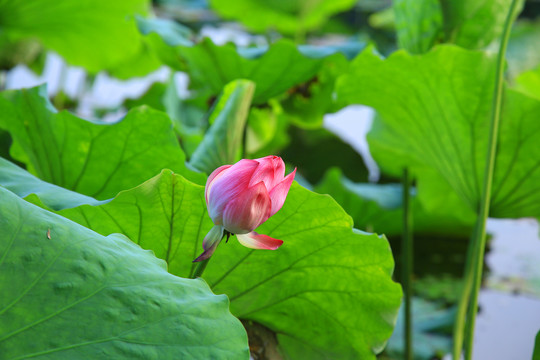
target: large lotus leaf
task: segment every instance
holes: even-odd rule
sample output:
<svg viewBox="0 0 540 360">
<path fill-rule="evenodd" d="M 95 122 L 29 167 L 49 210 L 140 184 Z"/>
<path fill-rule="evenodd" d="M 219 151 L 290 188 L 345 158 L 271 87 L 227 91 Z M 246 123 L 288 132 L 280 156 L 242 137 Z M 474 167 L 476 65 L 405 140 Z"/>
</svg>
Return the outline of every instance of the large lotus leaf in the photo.
<svg viewBox="0 0 540 360">
<path fill-rule="evenodd" d="M 395 0 L 393 4 L 399 46 L 414 54 L 427 52 L 441 37 L 443 23 L 440 0 Z"/>
<path fill-rule="evenodd" d="M 219 94 L 226 84 L 236 79 L 247 79 L 255 82 L 256 86 L 253 102 L 259 104 L 266 102 L 269 98 L 279 95 L 296 85 L 303 83 L 313 78 L 329 58 L 342 57 L 358 51 L 360 45 L 352 45 L 344 47 L 316 47 L 306 46 L 299 48 L 292 42 L 287 40 L 280 40 L 268 47 L 262 48 L 238 48 L 233 44 L 216 45 L 209 38 L 205 38 L 195 44 L 188 36 L 183 28 L 178 28 L 177 24 L 158 19 L 151 20 L 139 18 L 138 21 L 141 32 L 149 36 L 155 46 L 163 61 L 175 69 L 188 72 L 190 76 L 190 88 L 205 92 L 210 96 Z"/>
<path fill-rule="evenodd" d="M 0 127 L 9 131 L 15 143 L 10 152 L 14 158 L 27 164 L 29 171 L 46 181 L 99 199 L 106 199 L 112 197 L 122 190 L 133 187 L 153 176 L 163 168 L 171 168 L 199 181 L 203 181 L 203 176 L 187 170 L 185 166 L 185 157 L 178 143 L 170 120 L 164 113 L 145 107 L 133 109 L 121 121 L 111 124 L 88 121 L 77 117 L 66 111 L 56 112 L 45 96 L 46 90 L 44 86 L 30 89 L 0 92 Z"/>
<path fill-rule="evenodd" d="M 372 106 L 381 114 L 379 122 L 368 136 L 373 155 L 384 170 L 396 173 L 404 166 L 411 166 L 418 169 L 418 164 L 435 169 L 471 208 L 475 210 L 480 198 L 480 191 L 485 167 L 494 76 L 494 58 L 481 52 L 469 51 L 453 46 L 441 46 L 424 55 L 411 56 L 402 51 L 397 52 L 385 60 L 369 51 L 363 52 L 352 64 L 351 73 L 341 78 L 338 84 L 338 96 L 344 101 Z M 540 113 L 540 101 L 508 88 L 504 94 L 504 103 L 493 183 L 492 202 L 490 215 L 494 217 L 540 216 L 540 202 L 538 188 L 540 181 L 539 151 L 540 133 L 540 124 L 537 120 Z M 388 148 L 395 156 L 383 155 L 384 163 L 379 157 L 379 152 L 384 153 Z M 421 171 L 417 171 L 417 177 L 422 178 Z"/>
<path fill-rule="evenodd" d="M 494 40 L 499 38 L 502 33 L 505 19 L 510 8 L 511 0 L 441 0 L 441 6 L 443 11 L 444 27 L 447 41 L 452 42 L 460 46 L 471 49 L 483 48 L 487 46 Z M 516 7 L 516 12 L 519 12 L 524 1 L 520 0 L 520 6 Z"/>
<path fill-rule="evenodd" d="M 258 32 L 265 32 L 269 30 L 276 30 L 285 34 L 297 34 L 301 35 L 310 30 L 315 30 L 326 22 L 329 17 L 337 13 L 347 11 L 356 4 L 357 0 L 280 0 L 276 1 L 254 0 L 238 0 L 233 2 L 222 0 L 210 0 L 211 6 L 218 14 L 227 19 L 238 20 L 249 29 Z"/>
<path fill-rule="evenodd" d="M 231 164 L 240 160 L 242 156 L 242 148 L 246 124 L 251 103 L 255 87 L 253 82 L 246 80 L 236 80 L 225 86 L 219 100 L 214 106 L 209 119 L 210 127 L 199 145 L 194 152 L 190 160 L 190 164 L 195 168 L 210 174 L 215 169 L 224 164 Z"/>
<path fill-rule="evenodd" d="M 39 0 L 9 1 L 0 1 L 0 43 L 5 42 L 13 43 L 21 40 L 37 39 L 46 47 L 59 53 L 71 64 L 85 67 L 89 72 L 97 72 L 104 69 L 117 69 L 123 72 L 124 77 L 132 74 L 141 75 L 159 66 L 159 62 L 151 54 L 145 53 L 146 49 L 134 18 L 137 14 L 142 15 L 147 14 L 150 4 L 149 0 L 117 0 L 113 1 L 103 0 Z M 133 73 L 127 72 L 134 69 Z"/>
<path fill-rule="evenodd" d="M 227 294 L 231 300 L 231 310 L 237 317 L 261 323 L 276 333 L 281 348 L 287 358 L 353 358 L 374 359 L 374 352 L 379 352 L 391 333 L 401 298 L 400 287 L 390 279 L 394 261 L 385 237 L 353 231 L 351 218 L 328 196 L 318 195 L 293 184 L 284 207 L 257 230 L 262 233 L 284 240 L 284 245 L 276 251 L 250 250 L 240 245 L 234 238 L 220 246 L 208 265 L 204 276 L 215 292 Z M 153 250 L 157 257 L 167 260 L 169 271 L 175 275 L 189 276 L 195 267 L 192 261 L 202 250 L 201 241 L 213 225 L 207 214 L 204 197 L 204 189 L 167 170 L 132 190 L 122 192 L 109 202 L 100 206 L 83 205 L 76 208 L 63 210 L 58 213 L 102 234 L 123 233 L 145 248 Z"/>
<path fill-rule="evenodd" d="M 113 359 L 142 359 L 175 358 L 208 359 L 212 358 L 235 359 L 248 358 L 247 336 L 240 322 L 230 314 L 226 297 L 213 295 L 204 281 L 182 279 L 167 273 L 165 263 L 118 233 L 105 237 L 73 222 L 24 201 L 5 189 L 0 187 L 0 320 L 0 352 L 2 359 L 20 359 L 34 357 L 46 359 Z"/>
</svg>

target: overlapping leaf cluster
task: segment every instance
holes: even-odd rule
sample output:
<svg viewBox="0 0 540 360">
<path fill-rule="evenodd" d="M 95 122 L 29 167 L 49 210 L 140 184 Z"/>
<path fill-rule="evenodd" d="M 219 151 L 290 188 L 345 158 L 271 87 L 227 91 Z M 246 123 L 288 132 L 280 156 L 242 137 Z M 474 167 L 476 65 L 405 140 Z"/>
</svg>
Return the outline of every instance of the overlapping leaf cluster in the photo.
<svg viewBox="0 0 540 360">
<path fill-rule="evenodd" d="M 240 322 L 262 324 L 274 335 L 280 356 L 289 359 L 374 358 L 384 347 L 393 330 L 401 297 L 399 286 L 391 280 L 394 264 L 387 238 L 352 228 L 399 236 L 402 216 L 400 184 L 367 184 L 367 169 L 353 149 L 322 128 L 323 116 L 353 104 L 367 105 L 378 111 L 369 136 L 370 150 L 386 178 L 398 175 L 405 166 L 412 170 L 416 181 L 413 209 L 417 236 L 464 239 L 470 231 L 479 199 L 491 105 L 494 58 L 486 48 L 498 38 L 509 1 L 397 1 L 389 8 L 350 1 L 275 1 L 242 0 L 231 4 L 215 0 L 209 5 L 222 17 L 239 21 L 250 31 L 266 34 L 268 42 L 255 37 L 249 47 L 217 42 L 196 32 L 199 15 L 186 26 L 151 15 L 148 1 L 55 2 L 55 7 L 36 1 L 0 3 L 0 68 L 31 62 L 46 49 L 56 51 L 70 64 L 84 66 L 90 74 L 103 70 L 121 79 L 142 75 L 163 65 L 189 76 L 189 95 L 180 97 L 173 81 L 155 84 L 140 98 L 126 101 L 127 115 L 115 123 L 84 120 L 65 110 L 57 111 L 47 98 L 45 87 L 0 92 L 0 155 L 0 290 L 7 295 L 0 303 L 0 352 L 11 358 L 53 355 L 100 358 L 248 358 L 247 338 Z M 294 184 L 282 210 L 261 226 L 261 232 L 285 241 L 276 252 L 248 250 L 234 241 L 221 245 L 201 280 L 188 280 L 195 268 L 191 261 L 200 251 L 202 239 L 211 226 L 203 195 L 206 176 L 218 166 L 246 157 L 277 154 L 300 169 L 298 180 L 323 196 Z M 538 59 L 531 50 L 526 58 L 509 54 L 509 72 L 490 213 L 496 217 L 540 216 L 538 147 L 539 137 Z M 371 9 L 397 32 L 397 51 L 386 57 L 358 38 L 328 46 L 301 44 L 308 36 L 349 28 L 334 14 L 348 10 L 359 12 Z M 538 27 L 531 23 L 513 34 L 514 54 L 530 47 Z M 189 20 L 190 4 L 179 9 L 167 1 L 157 1 L 156 9 L 177 9 L 167 15 Z M 373 39 L 385 53 L 396 48 L 380 39 L 389 34 L 383 31 Z M 45 335 L 62 328 L 55 338 Z M 278 31 L 284 39 L 273 39 Z"/>
</svg>

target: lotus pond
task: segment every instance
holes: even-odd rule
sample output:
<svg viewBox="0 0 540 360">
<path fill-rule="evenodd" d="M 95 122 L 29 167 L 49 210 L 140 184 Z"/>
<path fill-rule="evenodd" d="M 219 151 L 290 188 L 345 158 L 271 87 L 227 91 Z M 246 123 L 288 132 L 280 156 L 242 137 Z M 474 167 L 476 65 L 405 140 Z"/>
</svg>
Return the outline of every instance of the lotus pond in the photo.
<svg viewBox="0 0 540 360">
<path fill-rule="evenodd" d="M 540 214 L 540 7 L 538 1 L 510 0 L 319 0 L 270 1 L 250 0 L 79 0 L 0 0 L 0 359 L 477 359 L 540 359 L 540 294 L 538 221 Z"/>
</svg>

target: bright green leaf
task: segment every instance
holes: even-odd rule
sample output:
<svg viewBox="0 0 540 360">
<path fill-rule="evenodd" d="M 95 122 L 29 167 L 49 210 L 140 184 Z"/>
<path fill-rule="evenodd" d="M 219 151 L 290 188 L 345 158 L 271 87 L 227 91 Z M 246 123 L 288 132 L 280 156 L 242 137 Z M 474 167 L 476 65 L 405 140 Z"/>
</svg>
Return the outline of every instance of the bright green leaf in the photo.
<svg viewBox="0 0 540 360">
<path fill-rule="evenodd" d="M 84 67 L 92 73 L 105 69 L 113 70 L 117 68 L 123 72 L 122 76 L 143 75 L 159 66 L 159 62 L 149 53 L 145 54 L 145 45 L 138 31 L 134 16 L 147 14 L 150 4 L 149 0 L 76 0 L 57 0 L 53 1 L 35 0 L 16 1 L 2 0 L 0 4 L 0 40 L 12 42 L 29 39 L 38 39 L 45 47 L 57 52 L 71 64 Z M 128 68 L 134 72 L 128 72 Z"/>
<path fill-rule="evenodd" d="M 473 49 L 485 48 L 494 40 L 499 38 L 502 33 L 504 23 L 512 0 L 441 0 L 441 6 L 443 11 L 444 25 L 446 36 L 446 40 L 466 48 Z M 516 8 L 518 13 L 522 6 L 522 4 Z M 521 4 L 525 1 L 521 0 Z"/>
<path fill-rule="evenodd" d="M 536 70 L 527 71 L 519 75 L 516 79 L 516 89 L 532 97 L 534 97 L 540 100 L 540 66 L 535 69 Z"/>
<path fill-rule="evenodd" d="M 365 104 L 376 109 L 382 117 L 368 137 L 373 155 L 385 171 L 395 172 L 404 166 L 433 168 L 471 208 L 475 209 L 480 197 L 480 191 L 485 165 L 494 74 L 494 58 L 480 52 L 469 51 L 453 46 L 440 46 L 425 55 L 411 56 L 400 50 L 384 61 L 370 51 L 363 52 L 351 65 L 351 73 L 341 78 L 338 87 L 338 97 L 344 102 Z M 540 102 L 513 90 L 505 90 L 504 103 L 493 185 L 491 210 L 490 215 L 494 217 L 540 216 L 540 203 L 538 188 L 540 181 L 539 151 L 540 133 L 540 124 L 537 120 L 540 113 Z M 382 148 L 387 148 L 398 156 L 382 155 L 383 161 L 379 157 Z M 422 180 L 421 170 L 415 173 Z"/>
<path fill-rule="evenodd" d="M 242 156 L 242 149 L 243 145 L 244 131 L 255 87 L 253 82 L 246 80 L 237 80 L 226 85 L 220 98 L 214 106 L 209 119 L 210 127 L 206 133 L 202 141 L 194 152 L 190 160 L 190 165 L 199 170 L 209 174 L 218 167 L 227 164 L 231 164 L 240 160 Z"/>
<path fill-rule="evenodd" d="M 147 359 L 178 358 L 201 359 L 248 359 L 247 336 L 240 322 L 229 313 L 227 297 L 213 295 L 204 281 L 183 279 L 167 274 L 165 262 L 157 259 L 149 252 L 141 249 L 122 235 L 116 234 L 105 237 L 75 223 L 25 202 L 4 188 L 0 188 L 0 316 L 0 352 L 5 359 L 25 359 L 31 357 L 77 359 Z"/>
<path fill-rule="evenodd" d="M 442 29 L 442 16 L 440 0 L 395 0 L 393 3 L 399 46 L 414 54 L 427 52 L 436 42 L 440 37 Z"/>
<path fill-rule="evenodd" d="M 318 195 L 293 184 L 284 207 L 274 216 L 259 228 L 260 233 L 284 240 L 284 245 L 277 251 L 254 251 L 241 246 L 234 238 L 219 247 L 203 275 L 215 292 L 230 296 L 232 313 L 239 317 L 260 323 L 276 332 L 280 346 L 287 358 L 357 358 L 374 359 L 374 351 L 379 351 L 391 333 L 401 295 L 400 287 L 391 280 L 393 259 L 386 239 L 374 235 L 357 233 L 352 230 L 352 220 L 330 197 Z M 125 234 L 146 249 L 150 249 L 159 257 L 167 260 L 169 271 L 175 275 L 188 276 L 193 270 L 192 260 L 202 251 L 201 241 L 212 226 L 206 210 L 203 187 L 196 185 L 169 171 L 165 171 L 132 190 L 121 192 L 114 200 L 99 206 L 85 205 L 59 213 L 102 234 L 117 232 Z"/>
<path fill-rule="evenodd" d="M 0 127 L 9 131 L 15 143 L 10 152 L 14 158 L 27 164 L 28 170 L 43 180 L 99 199 L 106 199 L 112 197 L 122 190 L 130 188 L 146 180 L 164 168 L 171 168 L 198 181 L 204 181 L 204 176 L 187 170 L 185 166 L 185 157 L 178 143 L 170 120 L 164 113 L 145 107 L 133 109 L 121 121 L 111 124 L 88 121 L 77 117 L 66 111 L 57 112 L 48 101 L 45 94 L 45 86 L 29 89 L 0 92 Z"/>
<path fill-rule="evenodd" d="M 329 17 L 337 13 L 346 11 L 353 7 L 357 1 L 353 0 L 276 0 L 272 1 L 258 0 L 237 0 L 232 2 L 224 0 L 210 0 L 211 6 L 218 14 L 227 19 L 238 20 L 249 29 L 256 32 L 265 32 L 269 30 L 276 30 L 282 33 L 290 35 L 302 35 L 308 31 L 315 30 L 326 22 Z"/>
</svg>

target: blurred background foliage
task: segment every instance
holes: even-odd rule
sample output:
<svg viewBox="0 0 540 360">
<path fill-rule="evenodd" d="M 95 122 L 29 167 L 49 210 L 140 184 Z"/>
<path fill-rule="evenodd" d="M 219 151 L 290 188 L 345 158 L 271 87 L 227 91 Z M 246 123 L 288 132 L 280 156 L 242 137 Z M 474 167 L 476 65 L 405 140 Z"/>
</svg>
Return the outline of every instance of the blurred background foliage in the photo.
<svg viewBox="0 0 540 360">
<path fill-rule="evenodd" d="M 298 181 L 317 192 L 330 195 L 353 217 L 355 228 L 388 235 L 397 264 L 395 278 L 399 280 L 402 190 L 396 175 L 403 164 L 413 164 L 417 182 L 412 190 L 416 257 L 423 260 L 415 264 L 415 311 L 424 316 L 415 327 L 419 359 L 430 359 L 448 350 L 453 307 L 459 290 L 466 249 L 474 221 L 475 192 L 452 185 L 451 170 L 444 177 L 437 170 L 436 157 L 433 166 L 426 165 L 421 154 L 387 145 L 393 141 L 385 131 L 391 121 L 401 121 L 401 114 L 392 112 L 384 97 L 387 93 L 406 94 L 408 89 L 424 98 L 433 96 L 416 85 L 414 71 L 436 64 L 428 71 L 435 78 L 449 75 L 432 59 L 440 55 L 441 64 L 455 55 L 455 62 L 480 69 L 491 66 L 509 1 L 457 0 L 304 0 L 286 1 L 240 0 L 236 1 L 206 0 L 103 0 L 59 1 L 44 6 L 40 0 L 14 1 L 0 0 L 0 88 L 6 85 L 6 72 L 24 63 L 37 74 L 43 73 L 48 51 L 56 52 L 71 66 L 83 67 L 86 71 L 84 84 L 75 96 L 66 94 L 62 88 L 50 98 L 56 108 L 80 112 L 81 100 L 91 89 L 100 71 L 116 79 L 129 79 L 146 75 L 165 65 L 172 70 L 168 80 L 151 84 L 143 94 L 110 108 L 92 108 L 92 117 L 100 118 L 109 113 L 127 112 L 143 104 L 165 113 L 171 118 L 190 167 L 210 173 L 219 161 L 207 156 L 218 155 L 225 148 L 237 157 L 259 157 L 271 154 L 281 155 L 290 167 L 298 167 Z M 540 37 L 540 1 L 522 1 L 522 10 L 511 34 L 506 77 L 509 86 L 517 90 L 515 112 L 520 114 L 523 94 L 540 101 L 540 53 L 537 48 Z M 355 103 L 369 104 L 377 110 L 369 140 L 371 152 L 382 171 L 376 180 L 357 150 L 325 127 L 325 117 Z M 537 207 L 525 206 L 510 213 L 507 205 L 499 211 L 503 217 L 539 216 Z M 0 156 L 14 161 L 8 152 L 12 140 L 8 132 L 0 129 Z M 384 356 L 399 358 L 402 347 L 399 335 L 394 335 Z M 442 44 L 452 44 L 464 49 L 485 51 L 477 54 L 463 50 L 463 58 L 451 47 L 441 51 L 432 48 Z M 174 72 L 186 73 L 189 81 L 186 89 L 179 89 Z M 383 57 L 389 57 L 381 67 L 388 66 L 379 73 L 369 67 Z M 401 68 L 408 66 L 412 78 L 400 78 Z M 236 109 L 220 116 L 230 100 Z M 240 88 L 228 84 L 238 79 L 247 80 Z M 411 118 L 429 120 L 429 116 L 416 112 Z M 463 103 L 470 102 L 476 93 L 466 94 Z M 396 70 L 396 77 L 384 78 L 383 74 Z M 406 58 L 400 48 L 419 57 Z M 150 176 L 141 176 L 132 183 L 136 185 Z M 407 143 L 399 133 L 394 142 Z M 477 103 L 490 104 L 484 96 Z M 501 204 L 515 204 L 503 197 Z M 237 129 L 235 133 L 226 133 L 224 129 Z M 437 87 L 438 95 L 447 88 Z M 413 104 L 410 111 L 421 108 Z M 441 102 L 450 97 L 441 95 Z"/>
</svg>

